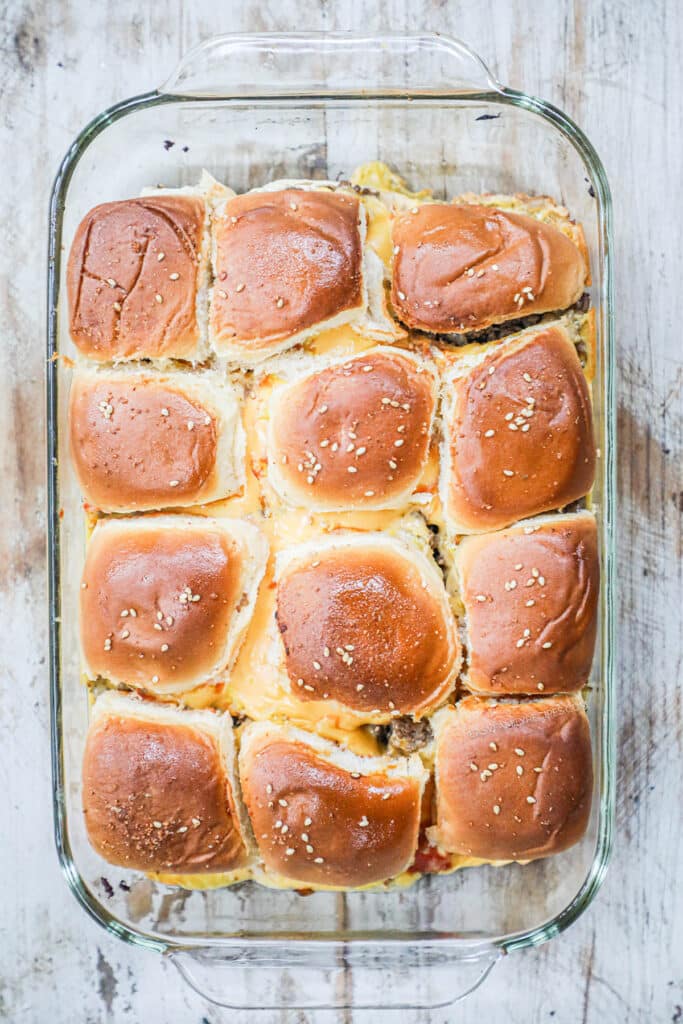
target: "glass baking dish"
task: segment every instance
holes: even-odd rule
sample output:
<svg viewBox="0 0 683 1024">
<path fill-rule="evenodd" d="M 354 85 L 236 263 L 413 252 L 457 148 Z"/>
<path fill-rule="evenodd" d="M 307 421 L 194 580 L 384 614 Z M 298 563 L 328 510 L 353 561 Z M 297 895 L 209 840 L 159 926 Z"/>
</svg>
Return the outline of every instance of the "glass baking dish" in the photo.
<svg viewBox="0 0 683 1024">
<path fill-rule="evenodd" d="M 168 955 L 195 989 L 221 1005 L 240 1007 L 422 1007 L 448 1004 L 480 983 L 500 956 L 558 935 L 590 904 L 605 873 L 612 840 L 614 804 L 614 606 L 615 410 L 609 190 L 602 165 L 587 138 L 565 115 L 551 105 L 499 85 L 479 57 L 459 41 L 434 35 L 368 36 L 340 35 L 235 35 L 212 38 L 188 54 L 161 89 L 118 104 L 92 121 L 72 144 L 57 174 L 50 209 L 47 400 L 48 406 L 50 640 L 55 832 L 60 861 L 75 895 L 93 918 L 121 939 Z M 485 191 L 545 193 L 564 203 L 584 227 L 592 266 L 591 298 L 596 312 L 597 370 L 593 386 L 599 465 L 593 500 L 601 535 L 602 582 L 599 637 L 588 704 L 595 753 L 595 790 L 591 825 L 583 841 L 565 854 L 526 866 L 482 867 L 424 879 L 411 888 L 385 892 L 317 893 L 307 897 L 259 888 L 255 884 L 205 891 L 176 890 L 103 864 L 87 843 L 80 805 L 80 766 L 89 705 L 80 678 L 76 612 L 85 533 L 78 489 L 69 461 L 65 428 L 70 361 L 75 352 L 68 335 L 63 256 L 84 213 L 95 203 L 136 195 L 144 185 L 194 183 L 203 168 L 239 191 L 278 177 L 335 177 L 348 175 L 357 164 L 384 159 L 415 187 L 433 186 L 436 196 Z"/>
</svg>

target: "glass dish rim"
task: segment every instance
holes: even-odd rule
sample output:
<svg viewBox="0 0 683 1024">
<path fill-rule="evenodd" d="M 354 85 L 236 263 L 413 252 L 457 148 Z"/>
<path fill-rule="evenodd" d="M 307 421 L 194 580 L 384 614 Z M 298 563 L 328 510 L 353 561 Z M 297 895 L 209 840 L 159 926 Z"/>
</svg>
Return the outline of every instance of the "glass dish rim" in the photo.
<svg viewBox="0 0 683 1024">
<path fill-rule="evenodd" d="M 615 626 L 614 603 L 616 460 L 615 349 L 612 268 L 612 200 L 604 168 L 592 144 L 580 128 L 558 107 L 527 94 L 498 84 L 482 60 L 462 42 L 448 37 L 422 33 L 355 36 L 376 46 L 386 40 L 426 39 L 464 51 L 486 72 L 491 89 L 384 90 L 276 92 L 262 91 L 231 95 L 196 95 L 153 90 L 116 103 L 92 119 L 75 138 L 61 162 L 51 191 L 49 213 L 46 394 L 47 434 L 49 672 L 50 688 L 54 835 L 60 864 L 71 890 L 87 913 L 105 929 L 128 943 L 164 953 L 201 950 L 224 951 L 246 947 L 264 949 L 295 941 L 297 950 L 351 948 L 371 951 L 380 943 L 396 950 L 409 944 L 423 949 L 432 946 L 456 959 L 477 959 L 493 952 L 497 955 L 543 943 L 564 931 L 590 906 L 604 878 L 613 846 L 615 803 Z M 190 941 L 163 940 L 122 923 L 89 891 L 76 867 L 68 841 L 65 812 L 60 658 L 60 535 L 58 461 L 57 311 L 61 262 L 62 224 L 66 195 L 74 169 L 91 142 L 112 123 L 143 109 L 172 103 L 269 104 L 290 104 L 298 100 L 324 103 L 413 102 L 429 104 L 460 99 L 520 108 L 545 120 L 574 146 L 587 170 L 596 198 L 602 274 L 604 353 L 605 433 L 611 444 L 601 453 L 605 463 L 604 524 L 602 579 L 605 607 L 602 684 L 604 688 L 604 706 L 599 725 L 601 732 L 601 784 L 597 843 L 590 869 L 572 901 L 551 919 L 533 928 L 497 938 L 474 940 L 440 934 L 415 936 L 365 933 L 363 937 L 309 933 L 297 939 L 297 933 L 283 932 L 266 937 L 207 936 Z M 212 40 L 310 40 L 330 38 L 328 33 L 226 35 Z"/>
</svg>

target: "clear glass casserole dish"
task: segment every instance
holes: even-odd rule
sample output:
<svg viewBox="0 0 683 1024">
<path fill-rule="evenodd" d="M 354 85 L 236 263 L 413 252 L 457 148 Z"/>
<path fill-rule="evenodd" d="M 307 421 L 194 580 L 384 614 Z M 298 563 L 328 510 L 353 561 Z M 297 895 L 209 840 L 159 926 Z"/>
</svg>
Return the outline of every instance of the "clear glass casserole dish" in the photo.
<svg viewBox="0 0 683 1024">
<path fill-rule="evenodd" d="M 48 443 L 50 653 L 55 832 L 60 861 L 75 895 L 94 919 L 122 939 L 168 955 L 195 989 L 221 1005 L 240 1007 L 415 1007 L 445 1005 L 477 986 L 501 955 L 559 935 L 590 904 L 605 873 L 611 847 L 614 809 L 614 590 L 615 426 L 613 323 L 610 256 L 610 194 L 601 163 L 588 140 L 563 113 L 537 99 L 502 87 L 473 52 L 458 41 L 436 36 L 252 35 L 215 37 L 188 54 L 161 89 L 123 102 L 97 117 L 75 140 L 57 173 L 50 209 L 47 395 Z M 595 757 L 595 788 L 591 824 L 582 842 L 564 854 L 525 866 L 481 867 L 424 879 L 413 888 L 379 892 L 297 894 L 263 889 L 250 882 L 234 888 L 195 891 L 175 890 L 115 868 L 106 868 L 88 844 L 81 811 L 80 765 L 88 717 L 88 699 L 80 678 L 77 626 L 78 580 L 85 538 L 79 491 L 68 457 L 65 424 L 70 370 L 67 357 L 76 354 L 68 335 L 63 255 L 83 214 L 96 203 L 136 195 L 144 185 L 194 183 L 203 168 L 239 191 L 278 177 L 341 177 L 368 160 L 382 160 L 407 177 L 411 187 L 433 187 L 437 196 L 486 191 L 542 193 L 561 201 L 584 226 L 592 270 L 591 299 L 596 312 L 597 363 L 593 394 L 599 461 L 593 500 L 600 530 L 602 578 L 599 636 L 588 703 Z"/>
</svg>

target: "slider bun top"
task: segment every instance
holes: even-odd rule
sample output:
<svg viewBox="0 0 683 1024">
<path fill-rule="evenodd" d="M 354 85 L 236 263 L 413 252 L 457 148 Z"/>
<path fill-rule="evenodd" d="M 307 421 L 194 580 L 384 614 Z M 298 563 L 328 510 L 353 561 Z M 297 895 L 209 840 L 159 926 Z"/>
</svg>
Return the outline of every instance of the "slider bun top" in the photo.
<svg viewBox="0 0 683 1024">
<path fill-rule="evenodd" d="M 265 873 L 264 881 L 280 879 L 330 887 L 355 888 L 388 880 L 404 871 L 412 862 L 417 844 L 422 793 L 428 776 L 418 756 L 402 759 L 359 757 L 313 734 L 270 723 L 253 723 L 242 729 L 239 763 L 241 788 Z"/>
<path fill-rule="evenodd" d="M 231 718 L 206 711 L 184 711 L 110 691 L 100 696 L 94 705 L 83 761 L 83 805 L 88 835 L 93 846 L 108 862 L 140 871 L 189 873 L 227 871 L 245 866 L 248 858 L 234 784 L 234 753 Z"/>
<path fill-rule="evenodd" d="M 530 315 L 569 308 L 581 297 L 586 277 L 586 268 L 581 250 L 556 227 L 529 216 L 482 205 L 427 203 L 397 217 L 393 226 L 394 258 L 391 302 L 399 319 L 409 328 L 444 334 L 458 334 L 482 330 L 492 325 Z"/>
<path fill-rule="evenodd" d="M 233 662 L 250 619 L 258 586 L 265 570 L 267 544 L 259 529 L 247 521 L 171 515 L 99 521 L 88 546 L 80 594 L 81 643 L 84 663 L 90 678 L 102 677 L 115 684 L 125 684 L 156 693 L 177 694 L 214 679 Z"/>
<path fill-rule="evenodd" d="M 599 579 L 596 519 L 588 511 L 574 514 L 544 516 L 495 533 L 464 538 L 457 547 L 455 561 L 459 582 L 459 590 L 465 613 L 465 641 L 468 651 L 468 664 L 463 683 L 470 691 L 495 694 L 533 694 L 580 690 L 588 680 L 596 639 Z"/>
<path fill-rule="evenodd" d="M 276 389 L 272 400 L 269 433 L 269 480 L 283 501 L 290 505 L 321 510 L 400 508 L 412 499 L 428 458 L 437 392 L 434 372 L 426 361 L 404 350 L 380 347 L 312 372 Z"/>
<path fill-rule="evenodd" d="M 166 193 L 99 205 L 90 210 L 78 227 L 68 258 L 67 279 L 71 337 L 81 352 L 90 359 L 104 361 L 150 358 L 202 359 L 206 353 L 206 342 L 198 309 L 203 300 L 200 292 L 205 283 L 207 206 L 201 194 Z"/>
<path fill-rule="evenodd" d="M 497 702 L 468 696 L 457 705 L 438 712 L 433 721 L 435 730 L 436 826 L 429 830 L 430 840 L 445 851 L 491 860 L 530 860 L 565 850 L 582 838 L 589 821 L 593 778 L 589 727 L 582 700 L 577 696 L 556 696 L 542 700 Z"/>
<path fill-rule="evenodd" d="M 356 195 L 310 188 L 259 189 L 225 201 L 215 213 L 213 225 L 213 261 L 215 282 L 213 290 L 210 329 L 214 351 L 243 364 L 254 363 L 294 345 L 325 329 L 356 319 L 366 305 L 366 290 L 363 275 L 363 244 L 365 233 L 365 212 Z"/>
<path fill-rule="evenodd" d="M 373 721 L 387 721 L 400 714 L 420 717 L 444 701 L 453 687 L 460 664 L 460 649 L 454 620 L 441 575 L 435 563 L 417 548 L 380 533 L 342 534 L 282 552 L 277 561 L 277 621 L 283 645 L 285 666 L 292 692 L 302 701 L 333 699 Z"/>
<path fill-rule="evenodd" d="M 487 346 L 482 351 L 456 359 L 446 375 L 443 415 L 443 441 L 441 465 L 441 496 L 449 532 L 453 534 L 481 533 L 499 529 L 526 517 L 562 507 L 586 495 L 594 482 L 596 456 L 589 389 L 568 326 L 560 322 L 529 329 L 504 342 Z"/>
<path fill-rule="evenodd" d="M 216 500 L 237 492 L 244 484 L 244 433 L 242 429 L 237 394 L 216 374 L 132 372 L 127 368 L 76 371 L 72 382 L 69 404 L 69 428 L 72 459 L 83 495 L 89 504 L 108 513 L 168 508 Z"/>
</svg>

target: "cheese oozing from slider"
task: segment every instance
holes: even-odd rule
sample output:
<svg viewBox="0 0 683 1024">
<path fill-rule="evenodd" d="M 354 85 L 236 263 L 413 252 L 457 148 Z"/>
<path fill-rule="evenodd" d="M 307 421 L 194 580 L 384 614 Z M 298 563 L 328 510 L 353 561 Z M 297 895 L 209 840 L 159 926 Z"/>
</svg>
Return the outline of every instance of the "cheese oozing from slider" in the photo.
<svg viewBox="0 0 683 1024">
<path fill-rule="evenodd" d="M 418 756 L 402 759 L 359 757 L 316 735 L 273 723 L 254 723 L 242 728 L 239 759 L 240 784 L 263 867 L 262 881 L 271 884 L 286 880 L 324 888 L 357 888 L 382 882 L 401 874 L 412 863 L 418 839 L 422 793 L 428 777 Z"/>
<path fill-rule="evenodd" d="M 99 854 L 110 863 L 140 871 L 196 873 L 232 871 L 246 867 L 248 860 L 245 829 L 239 808 L 232 723 L 230 716 L 207 711 L 186 711 L 109 691 L 95 700 L 83 761 L 83 807 L 89 839 Z"/>
<path fill-rule="evenodd" d="M 282 183 L 232 198 L 217 206 L 212 225 L 214 285 L 211 300 L 210 327 L 211 344 L 217 354 L 242 365 L 254 364 L 305 341 L 329 329 L 347 323 L 389 340 L 404 333 L 385 313 L 384 267 L 371 246 L 366 246 L 367 214 L 365 204 L 353 193 L 317 183 Z"/>
<path fill-rule="evenodd" d="M 159 694 L 177 694 L 214 679 L 233 663 L 250 619 L 267 560 L 267 542 L 256 526 L 246 521 L 180 516 L 152 516 L 99 522 L 88 546 L 80 593 L 81 645 L 85 669 L 90 678 L 101 677 L 114 684 L 124 684 Z"/>
<path fill-rule="evenodd" d="M 79 370 L 74 374 L 69 399 L 69 429 L 71 456 L 83 495 L 90 505 L 106 512 L 126 512 L 170 508 L 221 499 L 241 491 L 245 484 L 244 452 L 245 446 L 237 392 L 216 373 L 130 371 L 127 367 L 114 370 Z"/>
<path fill-rule="evenodd" d="M 596 640 L 599 581 L 599 566 L 596 523 L 592 513 L 582 512 L 574 514 L 546 516 L 495 533 L 464 538 L 457 547 L 455 562 L 465 621 L 464 641 L 469 655 L 463 683 L 470 691 L 495 694 L 532 694 L 577 691 L 587 683 Z"/>
<path fill-rule="evenodd" d="M 433 721 L 435 732 L 436 825 L 427 831 L 432 843 L 444 851 L 499 861 L 528 861 L 564 850 L 580 840 L 586 830 L 590 814 L 593 777 L 589 726 L 582 700 L 577 696 L 558 696 L 530 701 L 497 701 L 469 696 L 454 706 L 438 712 Z"/>
<path fill-rule="evenodd" d="M 580 299 L 586 278 L 586 267 L 581 250 L 559 228 L 527 215 L 483 205 L 435 203 L 424 203 L 395 218 L 392 231 L 393 249 L 392 303 L 397 316 L 408 327 L 441 334 L 459 334 L 478 331 L 498 323 L 534 314 L 566 309 Z"/>
<path fill-rule="evenodd" d="M 378 533 L 339 534 L 281 552 L 276 561 L 276 616 L 290 689 L 302 702 L 335 700 L 361 718 L 380 723 L 402 714 L 420 717 L 444 701 L 452 690 L 460 664 L 460 649 L 453 615 L 439 569 L 416 545 Z"/>
<path fill-rule="evenodd" d="M 160 191 L 140 198 L 102 204 L 89 211 L 77 229 L 70 252 L 67 271 L 67 285 L 71 338 L 84 356 L 100 362 L 150 358 L 171 358 L 198 361 L 207 355 L 206 310 L 208 276 L 208 204 L 203 190 Z"/>
<path fill-rule="evenodd" d="M 380 347 L 334 363 L 276 388 L 270 406 L 268 474 L 270 482 L 285 504 L 320 510 L 396 508 L 421 498 L 415 492 L 428 459 L 437 395 L 436 373 L 425 359 L 407 351 Z"/>
<path fill-rule="evenodd" d="M 445 519 L 452 534 L 481 533 L 505 527 L 525 517 L 556 509 L 585 496 L 593 484 L 596 458 L 589 390 L 568 325 L 561 321 L 528 329 L 506 341 L 484 346 L 481 350 L 455 359 L 444 380 L 443 431 L 440 490 Z"/>
</svg>

